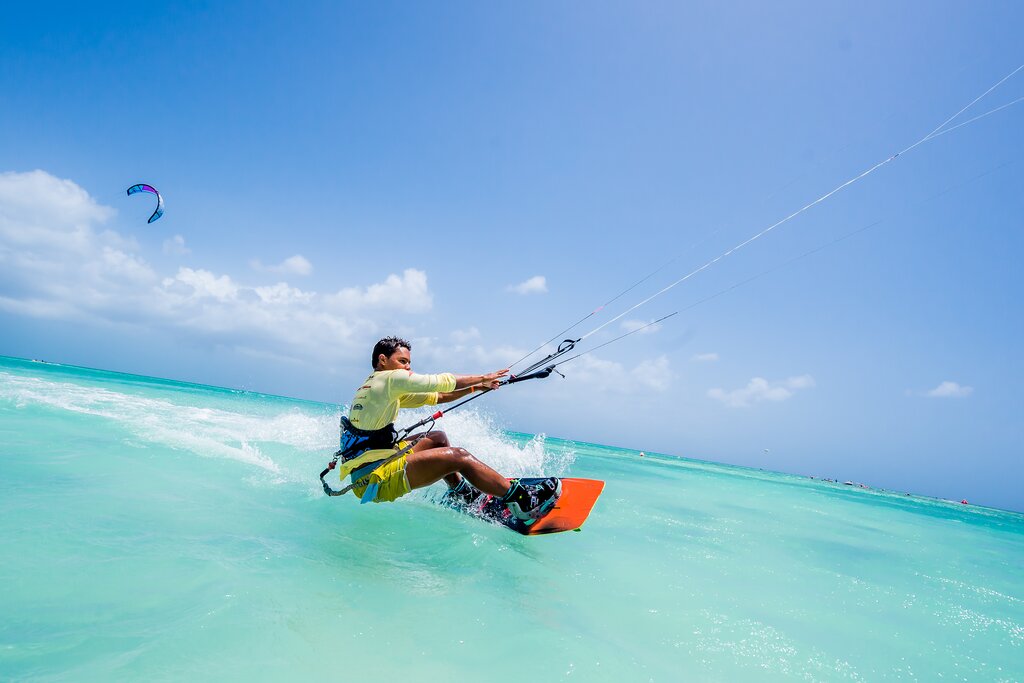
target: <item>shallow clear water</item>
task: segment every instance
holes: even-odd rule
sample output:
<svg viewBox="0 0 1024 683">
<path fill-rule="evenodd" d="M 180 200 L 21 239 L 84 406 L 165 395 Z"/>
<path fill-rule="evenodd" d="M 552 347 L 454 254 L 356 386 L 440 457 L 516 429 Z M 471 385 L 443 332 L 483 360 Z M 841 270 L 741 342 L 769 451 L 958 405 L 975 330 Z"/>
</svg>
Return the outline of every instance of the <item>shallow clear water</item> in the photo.
<svg viewBox="0 0 1024 683">
<path fill-rule="evenodd" d="M 641 681 L 714 680 L 1024 680 L 1024 515 L 860 489 L 798 477 L 506 432 L 487 414 L 454 412 L 442 422 L 452 438 L 507 474 L 557 474 L 604 479 L 608 485 L 583 531 L 529 539 L 433 505 L 429 489 L 388 505 L 358 505 L 357 499 L 323 497 L 317 477 L 336 445 L 338 406 L 0 357 L 0 680 L 350 680 L 367 676 L 432 681 L 499 675 L 527 666 L 530 680 Z"/>
</svg>

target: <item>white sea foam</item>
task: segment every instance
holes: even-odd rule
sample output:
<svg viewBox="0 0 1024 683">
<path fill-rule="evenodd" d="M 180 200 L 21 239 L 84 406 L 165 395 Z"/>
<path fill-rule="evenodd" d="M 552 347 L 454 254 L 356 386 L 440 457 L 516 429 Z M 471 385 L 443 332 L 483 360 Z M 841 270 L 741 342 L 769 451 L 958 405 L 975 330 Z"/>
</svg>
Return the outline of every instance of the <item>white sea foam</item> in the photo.
<svg viewBox="0 0 1024 683">
<path fill-rule="evenodd" d="M 186 450 L 201 456 L 231 459 L 279 474 L 282 466 L 259 448 L 259 443 L 276 443 L 302 450 L 329 450 L 334 440 L 331 417 L 307 415 L 294 408 L 285 408 L 275 413 L 257 414 L 180 403 L 170 400 L 75 383 L 0 373 L 0 400 L 10 400 L 19 408 L 37 406 L 105 419 L 117 424 L 139 442 Z"/>
</svg>

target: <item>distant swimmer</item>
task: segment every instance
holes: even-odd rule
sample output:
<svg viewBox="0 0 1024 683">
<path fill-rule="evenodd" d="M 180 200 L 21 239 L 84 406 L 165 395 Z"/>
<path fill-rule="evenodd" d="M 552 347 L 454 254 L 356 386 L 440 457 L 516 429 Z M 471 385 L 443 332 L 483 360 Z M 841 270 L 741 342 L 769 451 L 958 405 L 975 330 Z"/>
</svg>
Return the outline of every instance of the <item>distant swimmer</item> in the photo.
<svg viewBox="0 0 1024 683">
<path fill-rule="evenodd" d="M 969 505 L 968 500 L 964 499 L 961 502 L 961 504 L 965 505 Z"/>
<path fill-rule="evenodd" d="M 449 498 L 469 504 L 485 493 L 499 498 L 513 515 L 522 520 L 538 519 L 553 507 L 561 492 L 561 480 L 552 477 L 530 486 L 521 485 L 518 479 L 508 479 L 479 460 L 465 449 L 451 446 L 445 432 L 439 430 L 418 433 L 401 442 L 393 425 L 400 408 L 412 408 L 454 401 L 476 391 L 494 391 L 510 370 L 504 369 L 482 375 L 418 374 L 411 372 L 411 342 L 395 337 L 388 337 L 377 341 L 371 359 L 374 370 L 355 393 L 348 416 L 342 418 L 340 477 L 352 476 L 353 492 L 364 502 L 388 502 L 443 479 L 449 485 Z"/>
<path fill-rule="evenodd" d="M 640 453 L 639 451 L 639 457 L 644 457 L 645 455 L 645 453 L 641 451 Z"/>
</svg>

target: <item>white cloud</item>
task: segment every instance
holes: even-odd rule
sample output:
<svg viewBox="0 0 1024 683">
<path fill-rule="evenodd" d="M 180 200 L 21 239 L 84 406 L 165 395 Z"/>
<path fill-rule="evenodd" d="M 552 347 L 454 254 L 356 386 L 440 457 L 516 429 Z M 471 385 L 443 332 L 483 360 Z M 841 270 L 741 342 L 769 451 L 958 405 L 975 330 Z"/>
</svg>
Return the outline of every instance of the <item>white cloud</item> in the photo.
<svg viewBox="0 0 1024 683">
<path fill-rule="evenodd" d="M 465 330 L 455 330 L 450 333 L 450 337 L 456 344 L 461 345 L 480 339 L 481 335 L 479 331 L 476 327 L 471 327 Z"/>
<path fill-rule="evenodd" d="M 716 362 L 720 359 L 718 353 L 711 352 L 711 353 L 696 354 L 691 357 L 692 362 L 708 363 L 712 362 Z"/>
<path fill-rule="evenodd" d="M 577 387 L 583 386 L 588 393 L 620 395 L 628 394 L 659 393 L 666 391 L 671 387 L 674 379 L 669 359 L 664 355 L 642 361 L 632 368 L 628 368 L 619 362 L 607 360 L 588 353 L 572 363 L 560 369 L 572 382 L 572 386 Z"/>
<path fill-rule="evenodd" d="M 814 378 L 809 375 L 796 376 L 783 381 L 770 383 L 763 378 L 758 377 L 752 378 L 746 387 L 729 391 L 718 388 L 709 389 L 708 396 L 722 402 L 731 407 L 745 407 L 755 403 L 766 401 L 782 401 L 791 398 L 796 390 L 815 387 Z"/>
<path fill-rule="evenodd" d="M 185 241 L 182 235 L 174 235 L 173 237 L 164 241 L 162 247 L 163 253 L 169 255 L 187 255 L 191 253 L 191 250 L 185 246 Z"/>
<path fill-rule="evenodd" d="M 516 285 L 510 285 L 505 289 L 523 295 L 547 292 L 546 277 L 541 275 L 536 275 Z"/>
<path fill-rule="evenodd" d="M 343 289 L 332 295 L 325 296 L 326 303 L 335 310 L 360 310 L 385 308 L 408 312 L 425 312 L 432 308 L 432 296 L 429 292 L 426 272 L 411 268 L 405 270 L 401 276 L 390 274 L 383 283 L 375 284 L 365 288 L 356 287 Z"/>
<path fill-rule="evenodd" d="M 281 275 L 294 275 L 305 276 L 311 274 L 313 270 L 313 266 L 304 256 L 296 254 L 286 259 L 278 265 L 264 265 L 258 260 L 254 260 L 250 262 L 251 267 L 256 270 L 262 272 L 269 272 Z"/>
<path fill-rule="evenodd" d="M 253 290 L 262 301 L 269 304 L 277 304 L 290 305 L 306 303 L 312 303 L 316 293 L 306 292 L 290 286 L 284 282 L 280 282 L 272 286 L 255 287 Z"/>
<path fill-rule="evenodd" d="M 943 381 L 936 387 L 925 394 L 926 396 L 934 398 L 963 398 L 969 396 L 973 393 L 973 387 L 967 386 L 963 386 L 955 382 L 949 381 Z"/>
<path fill-rule="evenodd" d="M 637 332 L 640 334 L 649 334 L 659 331 L 662 327 L 661 323 L 653 324 L 649 321 L 633 320 L 624 320 L 621 324 L 622 329 L 629 333 L 633 332 Z"/>
<path fill-rule="evenodd" d="M 136 253 L 138 246 L 134 240 L 100 227 L 116 213 L 112 209 L 98 205 L 84 190 L 71 181 L 58 179 L 42 171 L 0 174 L 0 309 L 40 317 L 82 320 L 93 318 L 97 310 L 133 308 L 159 280 L 154 270 Z"/>
<path fill-rule="evenodd" d="M 116 213 L 113 209 L 99 205 L 85 191 L 70 180 L 62 180 L 40 170 L 24 173 L 8 172 L 0 173 L 0 244 L 9 248 L 51 249 L 63 252 L 76 252 L 88 249 L 100 238 L 93 229 L 94 225 L 103 224 Z"/>
<path fill-rule="evenodd" d="M 436 339 L 420 337 L 416 341 L 415 355 L 431 367 L 443 367 L 459 373 L 471 373 L 494 370 L 508 367 L 527 353 L 526 349 L 500 344 L 494 345 L 472 344 L 456 341 L 454 346 L 437 343 Z"/>
<path fill-rule="evenodd" d="M 212 298 L 223 302 L 237 299 L 239 288 L 229 277 L 225 275 L 218 277 L 206 270 L 195 270 L 182 266 L 174 278 L 165 278 L 162 283 L 165 289 L 170 290 L 180 283 L 186 285 L 188 289 L 177 288 L 183 297 L 193 299 Z"/>
<path fill-rule="evenodd" d="M 659 392 L 665 391 L 670 388 L 673 376 L 670 370 L 670 364 L 667 356 L 661 355 L 659 357 L 641 362 L 630 372 L 635 384 Z"/>
<path fill-rule="evenodd" d="M 257 353 L 304 357 L 325 355 L 331 358 L 363 351 L 367 338 L 392 327 L 407 314 L 431 310 L 432 300 L 425 272 L 411 268 L 364 287 L 349 287 L 327 294 L 301 290 L 287 283 L 244 283 L 226 273 L 182 267 L 172 274 L 161 274 L 143 258 L 137 241 L 102 227 L 116 212 L 95 202 L 86 191 L 70 180 L 62 180 L 40 170 L 27 173 L 0 173 L 0 309 L 27 316 L 91 322 L 128 324 L 170 330 Z M 299 274 L 312 268 L 298 255 L 281 264 Z M 184 248 L 184 239 L 177 236 L 166 243 L 164 249 Z"/>
<path fill-rule="evenodd" d="M 808 375 L 801 375 L 803 376 L 794 377 L 786 380 L 787 387 L 794 390 L 816 387 L 816 383 L 812 376 Z"/>
</svg>

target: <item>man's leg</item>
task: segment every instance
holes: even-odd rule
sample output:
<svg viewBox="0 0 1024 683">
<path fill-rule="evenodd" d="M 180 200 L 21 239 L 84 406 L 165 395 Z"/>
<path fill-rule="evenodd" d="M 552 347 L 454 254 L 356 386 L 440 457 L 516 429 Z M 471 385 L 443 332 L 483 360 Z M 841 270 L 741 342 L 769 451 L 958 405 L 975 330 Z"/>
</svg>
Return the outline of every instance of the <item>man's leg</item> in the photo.
<svg viewBox="0 0 1024 683">
<path fill-rule="evenodd" d="M 450 446 L 448 438 L 445 432 L 441 430 L 428 431 L 430 432 L 413 434 L 406 438 L 406 440 L 418 439 L 412 451 L 420 451 L 435 448 L 441 448 Z"/>
<path fill-rule="evenodd" d="M 527 520 L 539 518 L 556 503 L 561 493 L 561 481 L 554 476 L 528 488 L 520 484 L 518 480 L 514 483 L 480 461 L 463 448 L 449 446 L 440 448 L 427 448 L 423 450 L 415 450 L 407 455 L 405 474 L 411 490 L 427 486 L 443 478 L 450 482 L 452 477 L 461 476 L 482 492 L 498 497 L 517 518 Z"/>
<path fill-rule="evenodd" d="M 438 448 L 415 449 L 407 455 L 406 475 L 411 489 L 415 489 L 430 485 L 442 478 L 450 482 L 449 477 L 458 474 L 463 476 L 474 486 L 482 492 L 501 497 L 508 493 L 512 482 L 477 459 L 463 448 L 447 446 Z"/>
<path fill-rule="evenodd" d="M 450 446 L 448 438 L 445 432 L 441 430 L 436 430 L 421 434 L 410 435 L 410 439 L 415 438 L 419 439 L 413 447 L 413 452 L 421 451 L 438 448 L 445 448 Z M 453 489 L 457 487 L 463 479 L 460 474 L 454 472 L 443 476 L 449 487 Z"/>
</svg>

